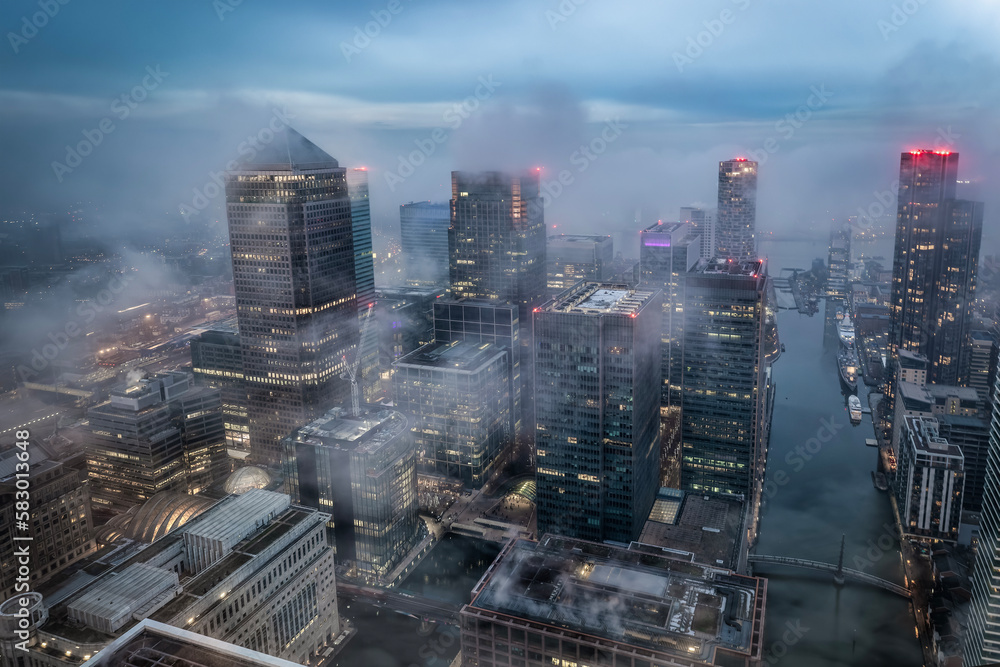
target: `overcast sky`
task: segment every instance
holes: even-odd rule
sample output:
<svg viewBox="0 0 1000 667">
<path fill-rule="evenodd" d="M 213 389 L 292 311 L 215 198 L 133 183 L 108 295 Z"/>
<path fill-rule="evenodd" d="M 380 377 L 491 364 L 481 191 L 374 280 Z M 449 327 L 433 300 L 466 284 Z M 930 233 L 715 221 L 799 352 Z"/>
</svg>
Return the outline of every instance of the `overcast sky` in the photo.
<svg viewBox="0 0 1000 667">
<path fill-rule="evenodd" d="M 602 0 L 299 2 L 176 0 L 154 3 L 69 0 L 7 1 L 0 10 L 4 37 L 0 50 L 0 144 L 5 172 L 0 182 L 0 209 L 46 212 L 83 200 L 99 207 L 109 225 L 157 224 L 184 206 L 192 209 L 216 172 L 241 155 L 241 143 L 282 117 L 345 165 L 370 168 L 373 215 L 379 224 L 395 222 L 400 202 L 448 199 L 452 168 L 543 168 L 543 180 L 568 182 L 546 209 L 547 221 L 560 231 L 632 233 L 634 209 L 645 207 L 665 219 L 677 218 L 677 207 L 699 202 L 714 207 L 718 161 L 736 156 L 760 157 L 758 231 L 821 233 L 828 221 L 869 207 L 897 176 L 899 152 L 913 148 L 948 148 L 960 152 L 960 178 L 978 182 L 967 194 L 986 201 L 987 244 L 1000 202 L 996 169 L 1000 148 L 1000 3 L 990 0 L 842 0 L 835 2 L 740 0 L 617 2 Z M 66 150 L 82 143 L 98 143 L 77 162 Z M 202 208 L 218 216 L 218 196 Z"/>
</svg>

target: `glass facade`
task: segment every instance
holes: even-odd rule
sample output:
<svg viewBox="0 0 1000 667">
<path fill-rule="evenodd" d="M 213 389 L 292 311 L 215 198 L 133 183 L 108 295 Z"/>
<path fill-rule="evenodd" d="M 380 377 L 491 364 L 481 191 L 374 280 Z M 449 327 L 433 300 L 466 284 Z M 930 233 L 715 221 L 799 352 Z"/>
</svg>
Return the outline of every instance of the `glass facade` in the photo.
<svg viewBox="0 0 1000 667">
<path fill-rule="evenodd" d="M 221 393 L 226 441 L 230 448 L 244 452 L 249 450 L 249 443 L 247 409 L 247 395 L 243 372 L 242 352 L 238 333 L 234 331 L 214 330 L 203 333 L 191 340 L 190 346 L 193 370 L 196 383 L 202 386 L 210 386 L 219 389 Z"/>
<path fill-rule="evenodd" d="M 659 488 L 659 414 L 661 293 L 657 290 L 637 290 L 627 286 L 586 283 L 534 312 L 538 534 L 550 532 L 580 539 L 629 541 L 638 537 Z"/>
<path fill-rule="evenodd" d="M 359 318 L 367 317 L 368 306 L 376 302 L 374 271 L 374 254 L 372 240 L 372 229 L 367 168 L 347 169 L 346 176 L 351 205 L 356 289 Z M 380 398 L 378 343 L 374 322 L 370 326 L 365 340 L 358 371 L 362 400 L 368 402 L 374 402 Z M 374 309 L 370 316 L 375 318 Z"/>
<path fill-rule="evenodd" d="M 344 359 L 353 359 L 358 329 L 352 214 L 345 169 L 339 167 L 336 161 L 289 127 L 250 162 L 227 175 L 226 194 L 236 300 L 248 403 L 248 415 L 251 457 L 257 463 L 271 467 L 279 464 L 281 439 L 349 396 L 349 384 L 339 376 L 346 370 Z"/>
<path fill-rule="evenodd" d="M 715 224 L 715 255 L 721 257 L 731 257 L 742 260 L 753 260 L 757 258 L 755 233 L 756 224 L 757 162 L 741 158 L 719 162 L 718 197 L 718 205 Z"/>
<path fill-rule="evenodd" d="M 550 295 L 555 296 L 582 281 L 593 282 L 600 282 L 608 279 L 614 258 L 612 237 L 596 235 L 572 235 L 562 234 L 548 237 L 547 246 L 547 288 Z"/>
<path fill-rule="evenodd" d="M 400 206 L 400 239 L 407 284 L 418 286 L 444 286 L 448 284 L 449 276 L 449 256 L 448 231 L 450 224 L 450 207 L 448 202 L 412 202 Z"/>
<path fill-rule="evenodd" d="M 393 381 L 396 408 L 415 416 L 413 432 L 418 454 L 418 463 L 422 472 L 435 473 L 459 479 L 469 488 L 481 488 L 499 472 L 511 455 L 513 447 L 513 422 L 510 408 L 508 352 L 489 342 L 476 343 L 464 341 L 445 342 L 437 341 L 405 356 L 396 363 Z"/>
<path fill-rule="evenodd" d="M 751 503 L 763 479 L 766 457 L 764 436 L 766 419 L 765 406 L 764 313 L 767 275 L 765 261 L 702 260 L 685 276 L 682 381 L 682 449 L 681 482 L 683 490 L 701 493 L 743 494 Z"/>
</svg>

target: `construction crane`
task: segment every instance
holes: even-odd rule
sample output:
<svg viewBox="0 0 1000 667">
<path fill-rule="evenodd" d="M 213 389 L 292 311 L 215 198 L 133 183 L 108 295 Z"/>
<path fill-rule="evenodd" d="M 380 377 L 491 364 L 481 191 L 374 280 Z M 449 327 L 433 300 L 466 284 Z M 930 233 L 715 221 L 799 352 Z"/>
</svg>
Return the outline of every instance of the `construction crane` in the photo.
<svg viewBox="0 0 1000 667">
<path fill-rule="evenodd" d="M 371 314 L 374 304 L 370 304 L 362 317 L 362 324 L 359 337 L 355 359 L 352 364 L 348 364 L 346 355 L 342 356 L 347 371 L 339 376 L 343 379 L 349 379 L 351 384 L 352 408 L 353 416 L 356 417 L 360 415 L 360 394 L 357 379 L 357 373 L 361 360 L 366 340 L 366 334 L 368 330 L 371 318 Z"/>
</svg>

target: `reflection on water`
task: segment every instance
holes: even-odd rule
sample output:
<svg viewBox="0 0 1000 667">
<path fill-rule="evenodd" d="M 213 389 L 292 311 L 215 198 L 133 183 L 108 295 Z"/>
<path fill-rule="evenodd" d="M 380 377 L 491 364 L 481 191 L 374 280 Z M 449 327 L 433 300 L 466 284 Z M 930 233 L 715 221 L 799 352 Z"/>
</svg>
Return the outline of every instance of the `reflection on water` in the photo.
<svg viewBox="0 0 1000 667">
<path fill-rule="evenodd" d="M 902 584 L 902 570 L 888 496 L 874 489 L 870 473 L 876 462 L 876 450 L 865 446 L 865 439 L 873 437 L 870 415 L 865 415 L 860 426 L 851 426 L 837 373 L 835 345 L 824 348 L 824 312 L 812 318 L 790 311 L 780 311 L 779 332 L 786 351 L 775 365 L 776 396 L 761 531 L 756 553 L 790 556 L 836 563 L 842 534 L 846 536 L 845 565 Z M 765 629 L 765 663 L 790 667 L 840 667 L 844 665 L 922 665 L 922 659 L 908 602 L 886 591 L 853 583 L 837 588 L 827 573 L 759 566 L 758 571 L 769 579 Z M 770 267 L 796 266 L 826 255 L 824 243 L 768 243 L 761 245 L 761 251 L 770 257 Z M 834 434 L 816 450 L 817 435 L 824 426 Z M 859 398 L 867 408 L 866 388 L 859 382 Z"/>
<path fill-rule="evenodd" d="M 502 545 L 465 536 L 448 534 L 433 548 L 431 552 L 403 582 L 401 589 L 420 595 L 459 605 L 469 603 L 472 589 L 493 562 L 500 551 Z"/>
</svg>

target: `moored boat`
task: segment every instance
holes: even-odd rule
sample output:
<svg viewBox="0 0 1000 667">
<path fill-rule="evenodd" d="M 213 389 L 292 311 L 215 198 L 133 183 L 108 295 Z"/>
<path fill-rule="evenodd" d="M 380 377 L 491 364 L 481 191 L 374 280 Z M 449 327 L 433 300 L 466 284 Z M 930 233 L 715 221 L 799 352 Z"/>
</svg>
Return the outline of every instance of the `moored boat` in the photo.
<svg viewBox="0 0 1000 667">
<path fill-rule="evenodd" d="M 852 423 L 856 424 L 860 423 L 863 414 L 860 399 L 855 395 L 848 396 L 848 403 L 850 418 Z"/>
</svg>

